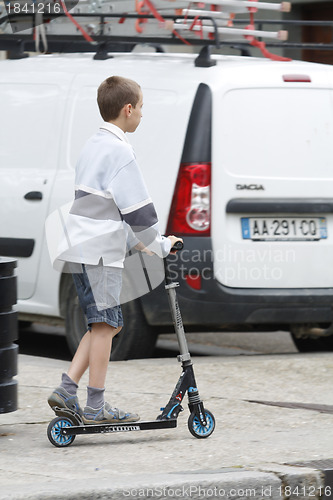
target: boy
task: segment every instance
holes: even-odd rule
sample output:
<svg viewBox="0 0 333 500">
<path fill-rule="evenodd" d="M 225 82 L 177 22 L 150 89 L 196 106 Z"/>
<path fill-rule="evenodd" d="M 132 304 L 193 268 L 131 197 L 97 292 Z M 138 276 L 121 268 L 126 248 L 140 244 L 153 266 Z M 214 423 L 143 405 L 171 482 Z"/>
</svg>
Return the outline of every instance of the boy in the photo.
<svg viewBox="0 0 333 500">
<path fill-rule="evenodd" d="M 181 239 L 174 236 L 162 237 L 159 232 L 157 215 L 148 194 L 132 148 L 128 142 L 125 132 L 134 132 L 140 123 L 142 115 L 143 98 L 140 86 L 134 81 L 120 77 L 114 76 L 106 79 L 99 87 L 97 101 L 104 123 L 96 134 L 87 141 L 76 165 L 75 198 L 66 222 L 65 241 L 62 245 L 58 259 L 69 263 L 81 306 L 87 318 L 88 330 L 81 341 L 67 373 L 63 374 L 60 386 L 54 390 L 48 400 L 50 407 L 69 408 L 79 413 L 85 424 L 133 421 L 140 419 L 138 415 L 111 407 L 104 399 L 104 388 L 113 337 L 119 333 L 123 324 L 120 302 L 121 274 L 127 246 L 164 257 L 168 255 L 175 242 Z M 82 412 L 76 395 L 79 381 L 89 366 L 89 384 L 87 388 L 87 404 Z"/>
</svg>

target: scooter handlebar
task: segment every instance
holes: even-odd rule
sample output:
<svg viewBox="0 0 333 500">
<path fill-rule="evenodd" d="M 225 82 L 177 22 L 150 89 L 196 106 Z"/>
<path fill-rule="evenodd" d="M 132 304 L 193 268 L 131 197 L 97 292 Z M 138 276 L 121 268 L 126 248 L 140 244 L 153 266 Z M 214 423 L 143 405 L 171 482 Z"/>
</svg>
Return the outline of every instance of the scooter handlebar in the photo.
<svg viewBox="0 0 333 500">
<path fill-rule="evenodd" d="M 165 258 L 163 259 L 164 263 L 165 275 L 165 279 L 167 284 L 170 284 L 172 281 L 169 268 L 168 265 L 167 258 Z M 183 245 L 184 246 L 182 241 L 178 241 L 172 246 L 171 250 L 178 251 L 183 249 Z"/>
<path fill-rule="evenodd" d="M 171 249 L 172 250 L 179 251 L 183 249 L 184 245 L 182 241 L 177 241 L 173 246 Z"/>
</svg>

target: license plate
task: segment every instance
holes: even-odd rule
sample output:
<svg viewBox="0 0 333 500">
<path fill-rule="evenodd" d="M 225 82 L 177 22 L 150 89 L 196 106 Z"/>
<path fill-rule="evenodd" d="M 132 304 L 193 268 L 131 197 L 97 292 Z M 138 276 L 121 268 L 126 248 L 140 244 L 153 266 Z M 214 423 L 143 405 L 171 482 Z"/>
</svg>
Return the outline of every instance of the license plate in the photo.
<svg viewBox="0 0 333 500">
<path fill-rule="evenodd" d="M 257 241 L 313 241 L 327 238 L 327 225 L 325 217 L 277 217 L 273 218 L 267 217 L 252 217 L 248 218 L 241 218 L 242 238 Z"/>
</svg>

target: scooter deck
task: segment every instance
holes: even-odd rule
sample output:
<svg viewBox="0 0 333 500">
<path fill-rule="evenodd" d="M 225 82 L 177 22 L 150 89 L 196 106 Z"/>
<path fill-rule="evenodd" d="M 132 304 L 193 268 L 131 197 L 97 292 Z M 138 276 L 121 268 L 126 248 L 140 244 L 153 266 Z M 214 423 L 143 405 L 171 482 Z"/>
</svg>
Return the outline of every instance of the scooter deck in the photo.
<svg viewBox="0 0 333 500">
<path fill-rule="evenodd" d="M 53 407 L 53 410 L 58 417 L 64 417 L 70 419 L 73 425 L 62 428 L 61 433 L 67 436 L 82 434 L 110 433 L 115 432 L 124 432 L 144 430 L 151 430 L 165 428 L 175 428 L 177 425 L 177 419 L 174 418 L 170 419 L 165 419 L 150 421 L 124 422 L 97 424 L 84 424 L 84 423 L 79 415 L 71 410 L 57 407 Z"/>
<path fill-rule="evenodd" d="M 90 424 L 88 425 L 84 424 L 66 427 L 62 429 L 61 433 L 65 436 L 88 434 L 108 433 L 119 432 L 125 432 L 145 430 L 151 430 L 165 428 L 175 428 L 177 425 L 177 419 L 170 419 L 166 420 L 144 421 L 109 424 L 111 423 L 103 424 Z"/>
</svg>

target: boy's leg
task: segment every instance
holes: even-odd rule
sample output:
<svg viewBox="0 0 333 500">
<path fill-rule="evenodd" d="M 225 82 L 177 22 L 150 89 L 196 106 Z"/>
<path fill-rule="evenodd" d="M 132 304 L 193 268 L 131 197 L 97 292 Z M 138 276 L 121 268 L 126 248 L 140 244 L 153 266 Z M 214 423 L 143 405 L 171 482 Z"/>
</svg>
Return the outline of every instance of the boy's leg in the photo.
<svg viewBox="0 0 333 500">
<path fill-rule="evenodd" d="M 116 408 L 112 408 L 108 403 L 104 401 L 105 382 L 110 355 L 113 337 L 120 331 L 122 327 L 115 328 L 105 323 L 93 323 L 91 331 L 90 342 L 89 367 L 89 385 L 87 388 L 87 403 L 82 417 L 85 424 L 90 424 L 107 422 L 111 423 L 122 422 L 133 422 L 139 420 L 139 416 Z"/>
<path fill-rule="evenodd" d="M 111 326 L 103 322 L 92 324 L 90 342 L 89 365 L 89 384 L 87 387 L 87 407 L 96 409 L 104 407 L 105 380 L 111 351 L 113 337 L 121 330 L 121 327 L 117 328 Z"/>
<path fill-rule="evenodd" d="M 78 384 L 83 374 L 89 366 L 89 376 L 88 401 L 90 392 L 90 400 L 98 403 L 97 407 L 101 407 L 104 403 L 104 386 L 111 349 L 112 343 L 112 339 L 121 329 L 121 327 L 115 328 L 105 323 L 94 323 L 91 330 L 86 332 L 82 339 L 74 356 L 67 374 L 63 374 L 61 384 L 51 395 L 48 399 L 50 406 L 66 407 L 80 412 L 79 404 L 76 395 Z"/>
<path fill-rule="evenodd" d="M 67 374 L 77 385 L 89 365 L 89 385 L 93 387 L 104 387 L 106 373 L 112 345 L 112 339 L 121 329 L 121 327 L 115 328 L 105 323 L 94 323 L 92 326 L 92 331 L 88 330 L 81 340 L 76 352 L 74 356 Z"/>
<path fill-rule="evenodd" d="M 120 331 L 122 327 L 115 328 L 105 323 L 93 323 L 90 335 L 89 362 L 89 387 L 104 389 L 107 370 L 111 351 L 113 337 Z"/>
<path fill-rule="evenodd" d="M 90 339 L 90 331 L 88 330 L 81 340 L 81 341 L 74 356 L 67 374 L 63 372 L 61 384 L 52 393 L 48 399 L 48 402 L 51 407 L 57 407 L 70 409 L 81 414 L 82 412 L 77 396 L 78 384 L 89 363 Z"/>
<path fill-rule="evenodd" d="M 72 361 L 67 374 L 76 384 L 78 384 L 82 376 L 87 369 L 89 365 L 89 361 L 90 345 L 91 333 L 89 329 L 82 338 L 75 354 Z"/>
</svg>

